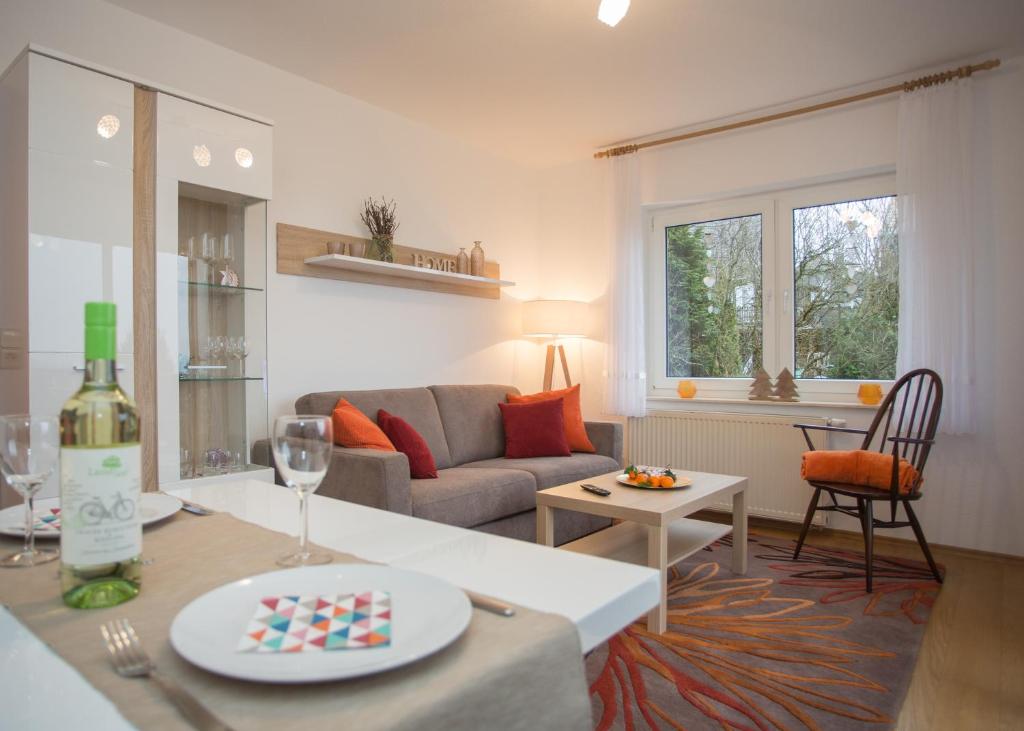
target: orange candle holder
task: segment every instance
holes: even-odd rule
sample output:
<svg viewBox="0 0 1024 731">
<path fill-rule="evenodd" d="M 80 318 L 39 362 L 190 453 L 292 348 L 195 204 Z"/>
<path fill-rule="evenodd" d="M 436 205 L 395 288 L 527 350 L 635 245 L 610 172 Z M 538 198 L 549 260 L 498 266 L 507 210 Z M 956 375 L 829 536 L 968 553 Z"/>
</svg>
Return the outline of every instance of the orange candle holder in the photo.
<svg viewBox="0 0 1024 731">
<path fill-rule="evenodd" d="M 880 403 L 883 396 L 880 384 L 859 384 L 857 395 L 858 399 L 862 404 L 869 405 L 876 405 Z"/>
<path fill-rule="evenodd" d="M 680 380 L 677 385 L 677 392 L 680 397 L 686 399 L 694 398 L 697 392 L 697 386 L 693 381 L 687 380 Z"/>
</svg>

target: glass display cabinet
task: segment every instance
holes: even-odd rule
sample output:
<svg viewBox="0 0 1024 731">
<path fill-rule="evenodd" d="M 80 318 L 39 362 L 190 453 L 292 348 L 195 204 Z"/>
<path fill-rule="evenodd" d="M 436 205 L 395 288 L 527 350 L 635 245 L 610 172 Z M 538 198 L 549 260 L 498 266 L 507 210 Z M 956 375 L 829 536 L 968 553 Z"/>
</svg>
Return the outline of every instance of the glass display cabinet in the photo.
<svg viewBox="0 0 1024 731">
<path fill-rule="evenodd" d="M 180 181 L 178 187 L 178 411 L 181 480 L 235 473 L 251 469 L 249 464 L 251 444 L 268 436 L 266 386 L 266 201 Z"/>
</svg>

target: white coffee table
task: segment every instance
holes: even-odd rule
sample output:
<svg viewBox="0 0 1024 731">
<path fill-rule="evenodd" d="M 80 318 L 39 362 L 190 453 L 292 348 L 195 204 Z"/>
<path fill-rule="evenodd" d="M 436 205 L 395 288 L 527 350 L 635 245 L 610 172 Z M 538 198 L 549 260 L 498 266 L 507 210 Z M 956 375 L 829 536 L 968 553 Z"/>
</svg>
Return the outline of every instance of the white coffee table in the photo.
<svg viewBox="0 0 1024 731">
<path fill-rule="evenodd" d="M 747 569 L 747 515 L 745 495 L 748 478 L 706 473 L 676 471 L 693 481 L 689 487 L 671 490 L 643 489 L 625 486 L 615 481 L 619 471 L 543 490 L 537 493 L 537 542 L 549 546 L 554 546 L 554 509 L 559 508 L 622 520 L 619 524 L 561 546 L 565 550 L 656 568 L 660 574 L 660 602 L 648 615 L 648 630 L 661 634 L 667 630 L 667 568 L 732 532 L 733 536 L 732 571 L 744 575 Z M 730 496 L 733 504 L 733 521 L 731 526 L 684 517 Z M 612 491 L 607 498 L 582 490 L 581 483 L 592 484 Z"/>
</svg>

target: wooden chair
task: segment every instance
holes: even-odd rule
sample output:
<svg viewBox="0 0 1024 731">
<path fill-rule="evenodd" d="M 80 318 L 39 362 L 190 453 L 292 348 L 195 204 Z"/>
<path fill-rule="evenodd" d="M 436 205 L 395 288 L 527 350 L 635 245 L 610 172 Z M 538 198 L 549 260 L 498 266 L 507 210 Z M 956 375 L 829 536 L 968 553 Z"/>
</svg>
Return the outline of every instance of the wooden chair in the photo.
<svg viewBox="0 0 1024 731">
<path fill-rule="evenodd" d="M 809 429 L 833 432 L 864 434 L 861 449 L 887 453 L 890 449 L 894 458 L 891 487 L 887 489 L 838 482 L 808 481 L 814 491 L 793 556 L 794 561 L 798 558 L 814 515 L 818 510 L 844 513 L 860 520 L 864 537 L 867 593 L 872 593 L 873 536 L 874 528 L 912 528 L 936 581 L 943 582 L 911 503 L 922 497 L 920 490 L 924 468 L 934 441 L 941 409 L 943 389 L 940 377 L 931 369 L 918 369 L 905 374 L 895 384 L 880 406 L 868 430 L 804 424 L 793 425 L 801 429 L 810 450 L 815 448 L 808 434 Z M 918 475 L 908 494 L 900 494 L 898 466 L 900 456 L 906 459 L 917 469 Z M 874 518 L 873 504 L 877 501 L 889 501 L 889 520 Z M 829 493 L 832 505 L 818 506 L 819 498 L 822 491 Z M 856 505 L 840 505 L 836 495 L 854 498 Z M 898 503 L 903 505 L 907 521 L 898 521 L 896 517 Z"/>
</svg>

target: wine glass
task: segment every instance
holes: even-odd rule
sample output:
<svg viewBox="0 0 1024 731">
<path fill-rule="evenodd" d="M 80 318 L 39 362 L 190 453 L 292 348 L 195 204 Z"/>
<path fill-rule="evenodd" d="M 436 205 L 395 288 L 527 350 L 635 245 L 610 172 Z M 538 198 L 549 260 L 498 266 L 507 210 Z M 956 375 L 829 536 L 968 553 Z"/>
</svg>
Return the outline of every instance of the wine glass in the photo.
<svg viewBox="0 0 1024 731">
<path fill-rule="evenodd" d="M 60 440 L 58 419 L 25 415 L 0 416 L 0 471 L 8 484 L 24 497 L 25 511 L 25 536 L 23 549 L 0 560 L 0 567 L 30 567 L 55 560 L 59 555 L 59 551 L 51 549 L 36 549 L 34 542 L 35 515 L 33 507 L 35 494 L 53 471 L 58 461 Z"/>
<path fill-rule="evenodd" d="M 333 445 L 332 424 L 329 416 L 280 416 L 275 420 L 272 441 L 272 447 L 278 471 L 288 486 L 294 490 L 299 498 L 300 516 L 300 533 L 299 552 L 280 557 L 276 562 L 283 566 L 305 566 L 329 563 L 332 559 L 328 554 L 310 552 L 308 540 L 308 508 L 309 496 L 316 491 L 324 477 L 330 463 Z"/>
</svg>

